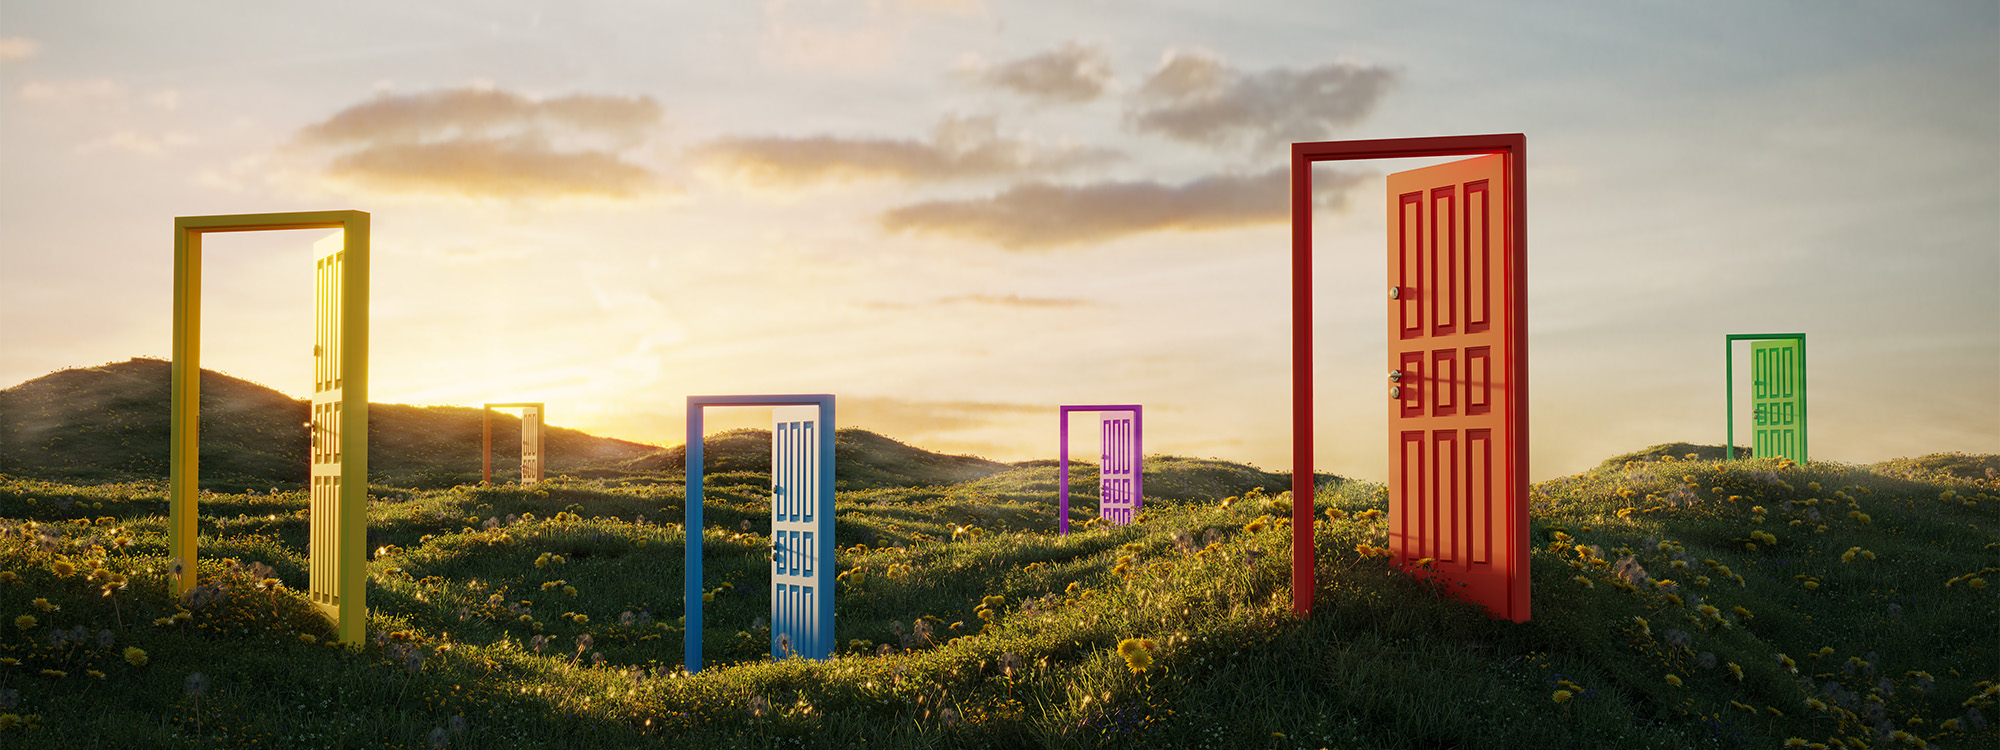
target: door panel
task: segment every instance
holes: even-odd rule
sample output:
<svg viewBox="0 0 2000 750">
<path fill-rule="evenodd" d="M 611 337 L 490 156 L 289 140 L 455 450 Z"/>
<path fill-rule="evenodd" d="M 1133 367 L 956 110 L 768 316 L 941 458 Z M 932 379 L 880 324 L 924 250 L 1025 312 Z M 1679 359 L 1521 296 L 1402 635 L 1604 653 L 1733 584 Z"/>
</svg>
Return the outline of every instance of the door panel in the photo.
<svg viewBox="0 0 2000 750">
<path fill-rule="evenodd" d="M 1518 497 L 1526 462 L 1513 425 L 1525 395 L 1508 382 L 1517 354 L 1508 335 L 1524 301 L 1507 247 L 1508 216 L 1505 155 L 1490 155 L 1391 175 L 1388 179 L 1389 340 L 1390 542 L 1400 565 L 1411 574 L 1439 582 L 1450 594 L 1482 605 L 1496 616 L 1521 621 L 1528 619 L 1525 497 Z"/>
<path fill-rule="evenodd" d="M 1752 354 L 1753 455 L 1759 457 L 1786 457 L 1798 463 L 1805 463 L 1802 437 L 1804 376 L 1798 341 L 1794 340 L 1753 341 Z"/>
<path fill-rule="evenodd" d="M 342 488 L 342 409 L 343 401 L 341 308 L 343 296 L 344 233 L 337 232 L 314 244 L 316 283 L 314 359 L 314 382 L 311 400 L 311 447 L 309 485 L 309 600 L 338 622 L 339 597 L 338 593 L 340 517 L 337 512 Z"/>
<path fill-rule="evenodd" d="M 1135 514 L 1137 499 L 1135 490 L 1139 461 L 1132 414 L 1126 413 L 1121 416 L 1101 418 L 1100 504 L 1100 516 L 1114 524 L 1123 525 L 1131 523 Z"/>
<path fill-rule="evenodd" d="M 772 562 L 771 645 L 774 660 L 796 655 L 811 657 L 827 653 L 831 623 L 819 623 L 815 602 L 820 593 L 821 577 L 814 567 L 819 545 L 827 541 L 817 538 L 819 519 L 815 515 L 820 505 L 820 415 L 818 406 L 783 406 L 773 408 L 772 447 Z"/>
<path fill-rule="evenodd" d="M 538 482 L 543 478 L 541 450 L 543 431 L 542 415 L 540 407 L 524 407 L 521 417 L 521 484 L 526 485 Z"/>
</svg>

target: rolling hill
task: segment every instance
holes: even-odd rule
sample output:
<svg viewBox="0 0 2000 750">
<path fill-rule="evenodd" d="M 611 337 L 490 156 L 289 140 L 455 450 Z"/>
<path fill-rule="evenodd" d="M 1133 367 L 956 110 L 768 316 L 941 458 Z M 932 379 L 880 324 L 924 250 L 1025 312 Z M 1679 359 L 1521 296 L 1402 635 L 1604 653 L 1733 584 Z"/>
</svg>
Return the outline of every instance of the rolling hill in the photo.
<svg viewBox="0 0 2000 750">
<path fill-rule="evenodd" d="M 0 391 L 0 474 L 68 482 L 104 482 L 167 477 L 169 470 L 170 362 L 136 357 L 126 362 L 59 371 Z M 204 488 L 225 491 L 301 487 L 305 473 L 307 403 L 261 385 L 212 371 L 202 372 L 202 483 Z M 481 411 L 473 408 L 374 403 L 370 408 L 370 483 L 424 489 L 478 482 Z M 978 458 L 930 453 L 861 429 L 838 430 L 836 460 L 843 487 L 950 485 L 987 476 L 1008 466 Z M 663 448 L 548 426 L 543 437 L 547 474 L 604 477 L 682 471 L 685 447 Z M 769 472 L 769 433 L 765 430 L 735 430 L 708 437 L 705 464 L 709 472 Z M 518 454 L 511 441 L 518 431 L 519 417 L 503 412 L 495 414 L 495 476 L 504 480 L 518 473 Z"/>
</svg>

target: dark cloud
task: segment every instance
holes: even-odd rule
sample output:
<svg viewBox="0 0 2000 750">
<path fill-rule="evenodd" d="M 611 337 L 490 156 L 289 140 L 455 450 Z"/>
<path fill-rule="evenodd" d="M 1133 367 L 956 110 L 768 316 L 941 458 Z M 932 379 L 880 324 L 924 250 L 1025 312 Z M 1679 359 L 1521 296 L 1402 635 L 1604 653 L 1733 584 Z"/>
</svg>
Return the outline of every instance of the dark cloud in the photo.
<svg viewBox="0 0 2000 750">
<path fill-rule="evenodd" d="M 978 71 L 975 77 L 980 83 L 1032 99 L 1056 103 L 1079 103 L 1095 99 L 1104 92 L 1111 79 L 1108 57 L 1100 49 L 1076 43 L 1069 43 L 1059 48 Z"/>
<path fill-rule="evenodd" d="M 719 139 L 696 150 L 697 157 L 720 170 L 762 186 L 793 187 L 822 182 L 861 179 L 896 179 L 913 182 L 934 182 L 1055 171 L 1123 158 L 1114 150 L 1065 146 L 1048 147 L 1000 135 L 994 117 L 948 118 L 935 127 L 928 141 L 905 139 L 861 139 L 824 136 L 798 138 L 772 137 Z"/>
<path fill-rule="evenodd" d="M 1011 250 L 1035 250 L 1073 244 L 1101 242 L 1132 234 L 1161 230 L 1200 231 L 1279 222 L 1289 220 L 1289 167 L 1257 174 L 1211 176 L 1178 185 L 1149 181 L 1099 183 L 1073 186 L 1036 182 L 1020 185 L 988 198 L 924 202 L 894 209 L 882 215 L 881 224 L 891 231 L 931 233 L 993 243 Z M 1318 203 L 1327 207 L 1344 207 L 1346 191 L 1364 182 L 1362 173 L 1321 169 L 1314 181 Z"/>
<path fill-rule="evenodd" d="M 863 303 L 863 307 L 880 310 L 909 310 L 913 309 L 964 305 L 1032 309 L 1054 309 L 1084 307 L 1096 304 L 1088 300 L 1072 298 L 1026 297 L 1014 294 L 1001 295 L 981 294 L 970 294 L 939 298 L 924 302 L 891 302 L 883 301 Z"/>
<path fill-rule="evenodd" d="M 630 198 L 660 189 L 652 172 L 626 159 L 625 154 L 642 146 L 660 126 L 663 110 L 652 98 L 579 94 L 539 100 L 504 91 L 468 88 L 402 95 L 386 95 L 348 108 L 299 132 L 296 144 L 332 153 L 325 173 L 349 183 L 381 191 L 512 198 L 578 196 Z"/>
<path fill-rule="evenodd" d="M 1371 112 L 1397 78 L 1388 68 L 1338 63 L 1301 70 L 1283 68 L 1257 72 L 1238 71 L 1212 55 L 1183 53 L 1170 56 L 1137 93 L 1126 111 L 1127 124 L 1140 131 L 1207 146 L 1224 146 L 1242 143 L 1267 148 L 1293 141 L 1327 140 L 1341 128 L 1355 124 Z"/>
</svg>

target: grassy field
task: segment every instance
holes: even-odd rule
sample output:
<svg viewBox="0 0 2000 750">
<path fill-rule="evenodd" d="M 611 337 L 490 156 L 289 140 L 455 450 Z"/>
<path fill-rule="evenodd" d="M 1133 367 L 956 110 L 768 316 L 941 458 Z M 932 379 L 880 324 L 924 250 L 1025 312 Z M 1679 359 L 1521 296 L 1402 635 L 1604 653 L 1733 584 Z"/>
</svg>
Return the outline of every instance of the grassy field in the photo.
<svg viewBox="0 0 2000 750">
<path fill-rule="evenodd" d="M 154 482 L 78 486 L 0 478 L 0 747 L 834 747 L 1537 748 L 1994 747 L 2000 656 L 2000 456 L 1939 455 L 1867 466 L 1712 460 L 1717 449 L 1672 445 L 1613 459 L 1597 470 L 1533 487 L 1533 621 L 1501 623 L 1400 573 L 1370 548 L 1386 545 L 1382 487 L 1324 477 L 1319 498 L 1317 612 L 1308 620 L 1290 615 L 1290 545 L 1288 477 L 1212 460 L 1148 458 L 1148 511 L 1131 527 L 1085 524 L 1096 486 L 1092 467 L 1073 468 L 1077 534 L 1056 536 L 1054 462 L 1029 462 L 950 484 L 915 486 L 885 474 L 847 482 L 838 499 L 838 657 L 820 662 L 768 659 L 767 474 L 749 467 L 709 475 L 704 672 L 682 673 L 680 475 L 638 470 L 522 487 L 376 488 L 370 510 L 371 641 L 358 649 L 329 644 L 330 626 L 303 603 L 305 498 L 298 492 L 203 495 L 197 596 L 167 597 L 163 487 Z"/>
</svg>

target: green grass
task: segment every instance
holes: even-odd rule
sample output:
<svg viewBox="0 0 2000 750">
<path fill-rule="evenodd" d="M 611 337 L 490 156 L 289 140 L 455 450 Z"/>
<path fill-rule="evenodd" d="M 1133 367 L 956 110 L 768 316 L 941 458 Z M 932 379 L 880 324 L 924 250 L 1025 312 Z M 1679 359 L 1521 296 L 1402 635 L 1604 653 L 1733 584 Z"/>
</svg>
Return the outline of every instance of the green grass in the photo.
<svg viewBox="0 0 2000 750">
<path fill-rule="evenodd" d="M 1382 487 L 1323 478 L 1318 529 L 1317 612 L 1304 621 L 1290 615 L 1288 495 L 1266 495 L 1289 478 L 1223 462 L 1161 457 L 1148 459 L 1149 510 L 1131 527 L 1086 526 L 1096 472 L 1072 470 L 1075 534 L 1055 536 L 1055 465 L 1037 461 L 939 486 L 906 486 L 908 472 L 885 470 L 847 485 L 837 504 L 839 656 L 823 662 L 768 659 L 766 557 L 768 476 L 751 464 L 709 476 L 704 672 L 681 674 L 682 495 L 677 475 L 633 470 L 525 487 L 371 488 L 371 641 L 359 649 L 328 645 L 331 628 L 291 589 L 258 589 L 266 574 L 290 585 L 306 580 L 304 497 L 297 493 L 204 495 L 199 578 L 227 586 L 201 607 L 166 596 L 164 499 L 158 482 L 76 486 L 0 477 L 0 571 L 0 659 L 0 711 L 2 746 L 613 747 L 950 747 L 1425 748 L 1782 747 L 1788 738 L 1891 748 L 1899 730 L 1939 747 L 1991 746 L 2000 668 L 1999 588 L 2000 456 L 1939 455 L 1867 466 L 1675 459 L 1679 446 L 1621 456 L 1590 472 L 1533 488 L 1533 620 L 1500 623 L 1356 549 L 1386 544 Z M 108 597 L 87 576 L 97 560 L 129 583 Z M 1118 648 L 1128 638 L 1152 641 L 1145 670 L 1133 670 Z"/>
</svg>

